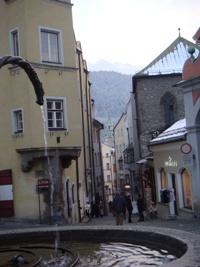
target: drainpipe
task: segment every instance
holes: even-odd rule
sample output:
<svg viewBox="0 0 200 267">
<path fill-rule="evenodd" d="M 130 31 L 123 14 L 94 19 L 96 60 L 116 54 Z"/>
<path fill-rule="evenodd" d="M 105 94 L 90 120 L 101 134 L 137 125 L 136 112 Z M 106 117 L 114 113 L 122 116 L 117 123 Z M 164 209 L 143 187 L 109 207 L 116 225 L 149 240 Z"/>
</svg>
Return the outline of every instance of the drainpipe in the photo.
<svg viewBox="0 0 200 267">
<path fill-rule="evenodd" d="M 82 130 L 83 146 L 83 150 L 84 166 L 85 185 L 86 191 L 86 196 L 88 196 L 88 188 L 87 181 L 86 164 L 86 156 L 85 145 L 86 147 L 85 142 L 85 129 L 84 118 L 83 101 L 83 96 L 82 89 L 83 91 L 82 84 L 81 67 L 81 60 L 82 50 L 81 52 L 78 48 L 77 50 L 78 56 L 79 71 L 80 87 L 81 106 L 82 125 Z"/>
<path fill-rule="evenodd" d="M 96 196 L 96 182 L 95 167 L 94 150 L 94 146 L 93 129 L 93 119 L 92 114 L 93 116 L 92 109 L 92 102 L 93 100 L 91 98 L 91 85 L 92 85 L 90 81 L 89 82 L 89 95 L 90 103 L 89 107 L 90 117 L 91 135 L 91 154 L 92 166 L 93 182 L 93 188 L 94 196 Z"/>
<path fill-rule="evenodd" d="M 80 203 L 79 188 L 79 173 L 78 160 L 78 156 L 76 159 L 76 176 L 77 190 L 77 197 L 78 211 L 78 220 L 80 224 L 81 222 L 81 216 L 80 207 Z"/>
<path fill-rule="evenodd" d="M 103 168 L 102 153 L 101 142 L 99 142 L 100 157 L 101 165 L 101 175 L 102 173 L 101 177 L 102 191 L 102 198 L 104 205 L 104 207 L 108 207 L 107 206 L 105 195 L 105 190 L 104 175 Z M 101 129 L 98 130 L 99 134 L 99 141 L 100 139 L 100 131 Z M 104 215 L 107 215 L 107 211 L 106 214 Z"/>
<path fill-rule="evenodd" d="M 89 106 L 91 106 L 90 91 L 90 86 L 88 91 L 88 73 L 89 73 L 85 68 L 85 73 L 86 79 L 85 77 L 86 85 L 85 83 L 86 93 L 86 105 L 87 123 L 88 141 L 89 160 L 89 165 L 91 169 L 90 174 L 90 185 L 91 197 L 90 201 L 94 200 L 93 199 L 93 171 L 92 164 L 91 141 L 92 132 L 91 131 L 91 124 L 90 126 L 91 121 L 90 119 L 91 115 L 90 111 Z"/>
</svg>

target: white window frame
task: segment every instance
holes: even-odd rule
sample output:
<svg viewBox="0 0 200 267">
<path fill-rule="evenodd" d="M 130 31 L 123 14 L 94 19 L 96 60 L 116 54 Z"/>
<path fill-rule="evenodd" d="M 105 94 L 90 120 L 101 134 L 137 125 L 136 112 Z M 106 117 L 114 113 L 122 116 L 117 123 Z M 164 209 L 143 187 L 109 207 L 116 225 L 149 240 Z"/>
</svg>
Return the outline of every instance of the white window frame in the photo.
<svg viewBox="0 0 200 267">
<path fill-rule="evenodd" d="M 19 27 L 15 28 L 11 30 L 10 30 L 9 34 L 10 38 L 10 51 L 11 55 L 16 56 L 20 56 L 20 43 L 19 39 L 20 41 L 19 34 L 19 28 L 17 28 Z M 17 33 L 17 42 L 16 44 L 16 39 L 14 38 Z"/>
<path fill-rule="evenodd" d="M 12 119 L 12 126 L 13 134 L 22 133 L 24 133 L 24 121 L 23 108 L 15 108 L 17 109 L 12 109 L 11 113 Z M 18 116 L 20 112 L 22 116 L 20 117 L 22 117 L 21 121 L 19 121 L 19 117 Z M 22 127 L 19 125 L 22 124 Z"/>
<path fill-rule="evenodd" d="M 39 31 L 40 49 L 40 62 L 43 64 L 59 65 L 63 65 L 63 54 L 62 37 L 62 31 L 58 29 L 51 28 L 39 26 Z M 49 34 L 48 37 L 48 42 L 51 34 L 56 34 L 57 36 L 57 42 L 58 40 L 57 46 L 58 52 L 57 50 L 58 56 L 58 60 L 56 61 L 51 60 L 51 58 L 49 57 L 49 60 L 47 60 L 43 59 L 42 46 L 42 32 L 45 32 Z M 48 49 L 51 50 L 50 42 L 49 41 L 48 44 Z M 48 55 L 51 56 L 51 53 Z"/>
<path fill-rule="evenodd" d="M 45 120 L 46 130 L 47 132 L 62 131 L 67 131 L 68 133 L 68 124 L 67 107 L 67 102 L 65 97 L 59 97 L 45 96 L 44 98 L 45 116 Z M 62 101 L 63 106 L 62 107 L 63 115 L 62 119 L 63 123 L 63 127 L 62 128 L 58 127 L 52 127 L 52 128 L 48 126 L 48 116 L 47 101 L 54 101 L 52 102 L 58 101 Z M 55 115 L 54 118 L 54 124 L 56 120 L 56 119 Z"/>
</svg>

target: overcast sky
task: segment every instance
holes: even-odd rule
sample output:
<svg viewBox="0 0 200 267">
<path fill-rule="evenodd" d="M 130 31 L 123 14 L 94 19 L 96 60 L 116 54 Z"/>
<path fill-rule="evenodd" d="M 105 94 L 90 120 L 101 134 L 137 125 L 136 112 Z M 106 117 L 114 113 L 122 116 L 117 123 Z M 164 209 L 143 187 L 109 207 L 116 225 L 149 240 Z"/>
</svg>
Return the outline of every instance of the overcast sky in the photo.
<svg viewBox="0 0 200 267">
<path fill-rule="evenodd" d="M 177 38 L 179 33 L 178 29 L 179 27 L 181 36 L 191 41 L 198 28 L 200 27 L 199 19 L 200 11 L 200 0 L 70 0 L 74 5 L 72 9 L 75 34 L 77 41 L 81 41 L 84 59 L 88 62 L 94 63 L 101 59 L 104 59 L 112 63 L 119 62 L 124 64 L 128 63 L 134 66 L 139 66 L 144 67 L 153 60 Z"/>
</svg>

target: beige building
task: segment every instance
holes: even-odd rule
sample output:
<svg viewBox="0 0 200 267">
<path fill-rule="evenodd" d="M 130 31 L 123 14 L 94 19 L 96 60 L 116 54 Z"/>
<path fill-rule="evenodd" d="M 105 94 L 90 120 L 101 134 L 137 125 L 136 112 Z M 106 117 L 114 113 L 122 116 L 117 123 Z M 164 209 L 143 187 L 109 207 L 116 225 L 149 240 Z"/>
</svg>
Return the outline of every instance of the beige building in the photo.
<svg viewBox="0 0 200 267">
<path fill-rule="evenodd" d="M 102 160 L 103 172 L 104 179 L 105 193 L 105 200 L 106 210 L 108 210 L 108 203 L 111 201 L 113 201 L 113 194 L 114 194 L 116 190 L 115 185 L 116 176 L 115 163 L 115 155 L 114 151 L 112 147 L 103 143 L 101 145 Z"/>
<path fill-rule="evenodd" d="M 0 119 L 1 126 L 0 133 L 1 138 L 0 147 L 1 154 L 0 167 L 0 217 L 9 216 L 16 218 L 38 219 L 42 222 L 54 223 L 56 219 L 65 223 L 72 223 L 80 220 L 84 212 L 83 208 L 87 199 L 93 199 L 93 183 L 88 181 L 93 179 L 93 173 L 87 171 L 93 168 L 92 131 L 90 85 L 86 62 L 83 59 L 80 43 L 75 41 L 73 26 L 71 0 L 6 0 L 0 2 L 0 35 L 1 39 L 0 50 L 0 57 L 9 54 L 28 60 L 36 71 L 45 91 L 44 104 L 41 108 L 35 102 L 35 93 L 25 71 L 16 64 L 4 66 L 0 73 L 0 88 L 1 92 L 0 105 L 1 114 Z"/>
</svg>

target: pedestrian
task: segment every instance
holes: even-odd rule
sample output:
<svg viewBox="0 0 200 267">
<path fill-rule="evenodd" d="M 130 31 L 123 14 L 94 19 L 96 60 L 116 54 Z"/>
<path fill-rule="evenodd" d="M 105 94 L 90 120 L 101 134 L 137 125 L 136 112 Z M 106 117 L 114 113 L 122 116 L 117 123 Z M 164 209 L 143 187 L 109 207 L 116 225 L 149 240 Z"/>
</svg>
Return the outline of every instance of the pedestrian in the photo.
<svg viewBox="0 0 200 267">
<path fill-rule="evenodd" d="M 124 212 L 126 209 L 126 203 L 125 199 L 122 195 L 121 196 L 119 192 L 117 192 L 113 201 L 112 208 L 114 215 L 115 213 L 116 225 L 123 225 L 124 213 Z"/>
<path fill-rule="evenodd" d="M 133 208 L 131 199 L 131 195 L 128 193 L 126 197 L 126 206 L 128 213 L 128 223 L 132 223 L 132 220 L 131 220 Z"/>
<path fill-rule="evenodd" d="M 145 205 L 144 201 L 142 197 L 142 195 L 139 195 L 137 200 L 137 204 L 139 215 L 140 216 L 138 221 L 140 221 L 138 222 L 144 221 L 144 216 L 143 212 L 145 211 Z"/>
<path fill-rule="evenodd" d="M 91 220 L 91 207 L 88 201 L 85 206 L 85 213 L 87 217 Z"/>
<path fill-rule="evenodd" d="M 99 206 L 99 213 L 102 218 L 104 215 L 104 209 L 102 201 L 100 201 Z"/>
</svg>

